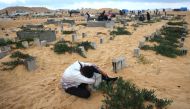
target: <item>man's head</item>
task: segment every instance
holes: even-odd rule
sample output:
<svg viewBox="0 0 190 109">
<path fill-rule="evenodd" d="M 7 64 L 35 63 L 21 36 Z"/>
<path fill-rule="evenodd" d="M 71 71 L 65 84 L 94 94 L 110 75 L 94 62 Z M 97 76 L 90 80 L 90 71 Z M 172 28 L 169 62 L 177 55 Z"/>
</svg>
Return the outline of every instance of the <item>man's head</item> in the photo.
<svg viewBox="0 0 190 109">
<path fill-rule="evenodd" d="M 82 75 L 88 78 L 92 78 L 94 74 L 95 70 L 96 71 L 94 67 L 95 66 L 84 66 L 82 67 L 81 67 L 80 71 Z"/>
</svg>

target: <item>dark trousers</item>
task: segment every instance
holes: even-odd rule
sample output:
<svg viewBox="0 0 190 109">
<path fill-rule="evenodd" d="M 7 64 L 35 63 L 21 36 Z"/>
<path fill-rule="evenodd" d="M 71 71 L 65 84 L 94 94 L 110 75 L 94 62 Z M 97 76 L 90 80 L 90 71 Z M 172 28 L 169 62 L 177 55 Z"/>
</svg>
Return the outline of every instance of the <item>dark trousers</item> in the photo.
<svg viewBox="0 0 190 109">
<path fill-rule="evenodd" d="M 90 96 L 90 92 L 87 88 L 87 84 L 83 83 L 81 84 L 77 87 L 72 87 L 65 89 L 65 92 L 69 93 L 69 94 L 77 96 L 83 98 L 89 98 Z M 108 80 L 109 77 L 102 75 L 102 80 L 106 80 L 104 81 Z M 94 72 L 101 74 L 100 71 L 98 71 L 95 67 Z"/>
</svg>

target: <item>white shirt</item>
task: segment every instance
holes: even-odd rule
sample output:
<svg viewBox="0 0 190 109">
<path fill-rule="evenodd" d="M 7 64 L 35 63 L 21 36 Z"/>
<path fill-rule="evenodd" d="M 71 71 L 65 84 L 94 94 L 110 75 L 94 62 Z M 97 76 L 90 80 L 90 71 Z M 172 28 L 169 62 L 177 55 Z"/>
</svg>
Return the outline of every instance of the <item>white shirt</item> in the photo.
<svg viewBox="0 0 190 109">
<path fill-rule="evenodd" d="M 79 61 L 77 61 L 75 62 L 66 69 L 63 74 L 61 80 L 62 85 L 64 89 L 66 89 L 72 87 L 76 87 L 80 85 L 81 83 L 92 84 L 95 82 L 95 79 L 91 78 L 88 78 L 82 75 L 80 71 L 81 66 L 80 65 L 81 63 L 82 66 L 89 66 L 94 64 L 88 63 L 80 62 L 80 64 L 79 63 Z"/>
</svg>

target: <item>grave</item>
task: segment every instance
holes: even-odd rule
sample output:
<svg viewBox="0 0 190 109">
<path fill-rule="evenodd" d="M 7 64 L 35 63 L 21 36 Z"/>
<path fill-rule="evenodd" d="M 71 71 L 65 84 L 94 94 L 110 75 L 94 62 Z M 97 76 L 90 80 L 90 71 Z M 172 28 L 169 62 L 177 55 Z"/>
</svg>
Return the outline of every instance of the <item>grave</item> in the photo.
<svg viewBox="0 0 190 109">
<path fill-rule="evenodd" d="M 139 48 L 135 48 L 134 51 L 134 56 L 136 57 L 140 57 L 140 49 Z"/>
<path fill-rule="evenodd" d="M 41 45 L 42 47 L 46 47 L 47 46 L 47 42 L 48 41 L 45 40 L 41 41 Z"/>
<path fill-rule="evenodd" d="M 86 57 L 86 52 L 83 46 L 80 46 L 79 48 L 81 52 L 81 55 L 84 57 Z"/>
<path fill-rule="evenodd" d="M 1 49 L 1 51 L 11 51 L 11 47 L 9 46 L 2 46 Z"/>
<path fill-rule="evenodd" d="M 182 55 L 186 55 L 188 51 L 188 49 L 186 48 L 181 48 L 179 49 L 180 51 L 181 56 Z"/>
<path fill-rule="evenodd" d="M 90 43 L 93 48 L 94 49 L 98 48 L 97 47 L 96 43 L 94 42 L 92 42 Z"/>
<path fill-rule="evenodd" d="M 28 71 L 33 71 L 37 68 L 35 58 L 27 58 L 25 61 L 25 65 Z"/>
<path fill-rule="evenodd" d="M 88 37 L 87 36 L 87 34 L 86 33 L 82 33 L 82 38 Z"/>
<path fill-rule="evenodd" d="M 139 41 L 139 46 L 137 47 L 141 48 L 144 47 L 144 43 L 146 42 L 142 41 Z"/>
<path fill-rule="evenodd" d="M 120 70 L 126 67 L 125 57 L 119 57 L 112 60 L 113 71 L 116 73 Z"/>
<path fill-rule="evenodd" d="M 77 40 L 77 34 L 72 34 L 72 42 L 76 42 Z"/>
<path fill-rule="evenodd" d="M 39 38 L 34 38 L 34 45 L 39 46 L 40 46 L 40 42 Z"/>
<path fill-rule="evenodd" d="M 98 87 L 102 81 L 102 75 L 97 73 L 94 73 L 93 79 L 94 78 L 96 80 L 94 84 L 89 85 L 89 87 L 92 91 L 96 91 L 96 87 L 97 89 Z"/>
<path fill-rule="evenodd" d="M 28 48 L 29 46 L 28 41 L 23 41 L 22 44 L 24 48 Z"/>
<path fill-rule="evenodd" d="M 114 24 L 114 21 L 88 21 L 87 23 L 87 27 L 100 27 L 113 28 Z"/>
<path fill-rule="evenodd" d="M 100 39 L 100 44 L 103 44 L 104 42 L 104 38 L 102 36 Z"/>
<path fill-rule="evenodd" d="M 47 42 L 51 42 L 56 40 L 56 36 L 55 31 L 49 30 L 20 30 L 22 31 L 18 31 L 17 34 L 18 39 L 23 40 L 31 39 L 38 38 L 41 40 L 46 40 Z"/>
</svg>

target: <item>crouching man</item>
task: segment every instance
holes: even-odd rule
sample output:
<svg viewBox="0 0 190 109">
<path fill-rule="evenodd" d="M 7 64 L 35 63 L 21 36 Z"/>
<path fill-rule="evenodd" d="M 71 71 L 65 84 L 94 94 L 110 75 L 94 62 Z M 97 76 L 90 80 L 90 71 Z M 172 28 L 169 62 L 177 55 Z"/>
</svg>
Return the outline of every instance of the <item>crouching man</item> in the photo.
<svg viewBox="0 0 190 109">
<path fill-rule="evenodd" d="M 117 76 L 116 78 L 110 78 L 103 70 L 99 69 L 96 65 L 89 63 L 82 62 L 76 61 L 67 68 L 66 69 L 63 74 L 61 80 L 62 87 L 64 88 L 65 92 L 69 93 L 69 94 L 77 96 L 83 98 L 89 98 L 90 96 L 90 92 L 87 86 L 89 85 L 87 84 L 94 84 L 96 80 L 93 77 L 94 73 L 98 73 L 102 75 L 102 80 L 104 80 L 108 82 L 117 80 Z"/>
</svg>

